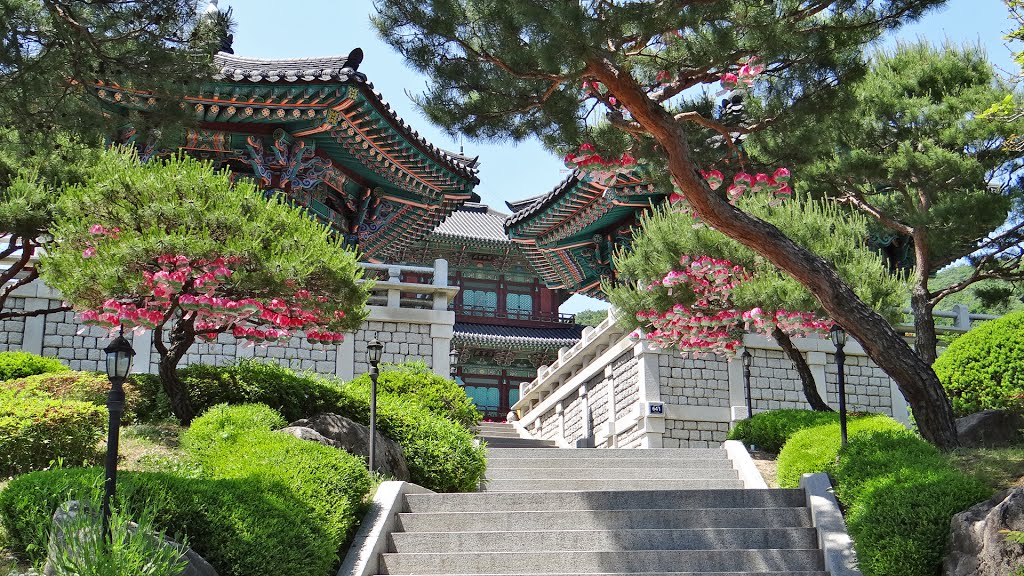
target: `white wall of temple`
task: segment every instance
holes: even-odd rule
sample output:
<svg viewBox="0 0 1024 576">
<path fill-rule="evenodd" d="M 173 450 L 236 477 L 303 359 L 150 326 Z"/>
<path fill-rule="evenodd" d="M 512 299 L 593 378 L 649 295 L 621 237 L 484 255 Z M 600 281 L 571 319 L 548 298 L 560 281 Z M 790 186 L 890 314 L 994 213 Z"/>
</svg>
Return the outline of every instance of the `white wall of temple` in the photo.
<svg viewBox="0 0 1024 576">
<path fill-rule="evenodd" d="M 348 380 L 369 370 L 366 358 L 366 344 L 375 337 L 384 344 L 382 362 L 422 361 L 436 373 L 447 377 L 449 373 L 449 353 L 455 320 L 454 312 L 448 310 L 448 303 L 459 289 L 447 284 L 447 261 L 437 260 L 432 267 L 386 266 L 366 265 L 370 269 L 381 268 L 388 276 L 375 282 L 370 302 L 368 320 L 353 334 L 346 334 L 344 342 L 331 346 L 313 345 L 298 337 L 277 345 L 254 346 L 223 333 L 215 341 L 196 343 L 178 365 L 183 366 L 196 363 L 226 365 L 245 358 L 266 359 L 290 368 Z M 33 317 L 0 321 L 0 351 L 21 350 L 58 358 L 73 370 L 104 371 L 104 348 L 111 338 L 106 330 L 80 325 L 74 312 L 61 312 Z M 9 301 L 9 309 L 30 310 L 60 305 L 62 295 L 37 280 L 17 290 Z M 152 331 L 128 336 L 137 352 L 132 371 L 139 373 L 157 373 L 158 355 L 153 345 Z M 431 273 L 435 279 L 431 284 L 402 283 L 398 279 L 402 272 Z"/>
<path fill-rule="evenodd" d="M 582 340 L 573 348 L 563 348 L 553 365 L 541 367 L 535 380 L 521 384 L 520 401 L 513 407 L 518 413 L 518 426 L 535 437 L 556 441 L 564 447 L 581 445 L 589 439 L 598 447 L 716 447 L 724 440 L 733 423 L 747 416 L 745 382 L 740 357 L 728 358 L 711 355 L 683 356 L 676 352 L 657 349 L 650 342 L 625 333 L 611 317 L 596 328 L 585 330 Z M 754 412 L 784 408 L 807 408 L 801 381 L 788 357 L 772 339 L 747 333 L 742 344 L 751 353 L 750 396 Z M 887 414 L 909 425 L 907 403 L 893 381 L 867 357 L 857 342 L 850 341 L 845 348 L 847 405 L 849 410 Z M 798 338 L 793 340 L 811 369 L 817 391 L 833 408 L 838 408 L 836 350 L 828 339 Z"/>
</svg>

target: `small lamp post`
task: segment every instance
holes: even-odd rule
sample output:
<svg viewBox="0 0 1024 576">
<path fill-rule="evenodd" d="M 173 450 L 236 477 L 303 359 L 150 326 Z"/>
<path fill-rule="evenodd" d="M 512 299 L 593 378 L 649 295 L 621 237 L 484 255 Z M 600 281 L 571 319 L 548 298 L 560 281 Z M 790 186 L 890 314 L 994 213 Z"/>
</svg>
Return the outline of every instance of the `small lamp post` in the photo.
<svg viewBox="0 0 1024 576">
<path fill-rule="evenodd" d="M 752 399 L 750 377 L 750 370 L 752 363 L 752 356 L 748 350 L 745 348 L 741 356 L 743 369 L 743 374 L 745 389 L 746 409 L 747 407 L 748 418 L 752 418 Z"/>
<path fill-rule="evenodd" d="M 123 335 L 123 329 L 121 334 L 110 343 L 104 350 L 106 354 L 106 371 L 111 384 L 107 404 L 109 415 L 108 435 L 105 465 L 105 473 L 104 494 L 102 502 L 102 530 L 105 539 L 109 542 L 111 537 L 110 530 L 110 504 L 115 492 L 116 484 L 117 462 L 120 424 L 124 408 L 125 396 L 123 385 L 129 373 L 135 353 L 130 343 Z"/>
<path fill-rule="evenodd" d="M 381 359 L 384 346 L 374 337 L 367 345 L 367 359 L 370 366 L 371 391 L 370 404 L 370 431 L 368 464 L 371 471 L 375 470 L 375 446 L 376 424 L 376 396 L 378 373 L 378 365 Z"/>
<path fill-rule="evenodd" d="M 450 368 L 450 374 L 453 380 L 456 376 L 456 369 L 460 355 L 457 349 L 452 348 L 449 354 Z"/>
<path fill-rule="evenodd" d="M 845 390 L 845 375 L 844 371 L 845 355 L 844 349 L 847 339 L 847 333 L 840 325 L 834 324 L 829 333 L 832 342 L 836 349 L 835 354 L 838 372 L 838 388 L 840 419 L 841 437 L 841 446 L 847 445 L 847 420 Z"/>
</svg>

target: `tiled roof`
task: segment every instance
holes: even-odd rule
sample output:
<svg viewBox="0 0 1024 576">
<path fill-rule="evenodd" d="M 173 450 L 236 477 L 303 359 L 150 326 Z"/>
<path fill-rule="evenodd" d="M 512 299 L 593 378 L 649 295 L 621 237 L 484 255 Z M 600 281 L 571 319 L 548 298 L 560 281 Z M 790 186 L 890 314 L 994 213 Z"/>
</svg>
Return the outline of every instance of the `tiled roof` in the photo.
<svg viewBox="0 0 1024 576">
<path fill-rule="evenodd" d="M 468 202 L 453 212 L 433 231 L 433 235 L 443 237 L 462 238 L 501 243 L 511 243 L 504 230 L 504 222 L 508 215 L 497 211 L 483 204 Z"/>
<path fill-rule="evenodd" d="M 526 219 L 545 208 L 560 197 L 565 190 L 570 189 L 576 184 L 579 178 L 579 171 L 575 171 L 549 192 L 531 199 L 520 201 L 514 204 L 519 208 L 515 213 L 508 217 L 505 223 L 506 228 L 518 222 Z M 527 201 L 531 201 L 528 205 L 523 206 Z"/>
<path fill-rule="evenodd" d="M 534 203 L 540 198 L 545 195 L 540 195 L 516 201 L 506 201 L 505 204 L 514 214 L 528 207 Z"/>
<path fill-rule="evenodd" d="M 514 345 L 553 348 L 553 347 L 572 346 L 580 339 L 584 325 L 568 324 L 558 328 L 533 328 L 478 324 L 461 323 L 457 322 L 454 328 L 454 340 L 469 343 L 497 345 Z"/>
<path fill-rule="evenodd" d="M 214 56 L 215 73 L 213 79 L 218 81 L 233 82 L 249 81 L 255 83 L 263 82 L 276 83 L 282 81 L 289 83 L 319 81 L 346 82 L 351 81 L 365 86 L 373 95 L 381 107 L 411 139 L 475 184 L 479 183 L 478 157 L 470 157 L 464 154 L 450 152 L 430 143 L 398 115 L 391 106 L 366 78 L 365 74 L 347 66 L 349 56 L 336 56 L 290 59 L 263 59 L 242 57 L 220 52 Z"/>
</svg>

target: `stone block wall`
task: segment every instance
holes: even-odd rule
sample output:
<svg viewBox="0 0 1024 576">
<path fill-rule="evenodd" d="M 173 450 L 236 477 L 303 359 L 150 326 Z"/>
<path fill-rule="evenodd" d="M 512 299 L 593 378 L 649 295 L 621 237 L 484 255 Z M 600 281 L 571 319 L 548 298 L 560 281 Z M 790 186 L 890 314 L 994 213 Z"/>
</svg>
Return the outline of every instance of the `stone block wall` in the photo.
<svg viewBox="0 0 1024 576">
<path fill-rule="evenodd" d="M 638 362 L 637 358 L 632 353 L 625 353 L 614 360 L 611 364 L 614 383 L 614 392 L 615 418 L 622 417 L 637 401 L 639 397 Z"/>
<path fill-rule="evenodd" d="M 845 378 L 846 402 L 848 410 L 855 411 L 893 414 L 893 389 L 895 385 L 885 372 L 876 366 L 867 357 L 847 355 L 845 362 Z M 834 354 L 828 354 L 825 366 L 827 401 L 831 406 L 838 406 L 838 370 Z"/>
<path fill-rule="evenodd" d="M 662 447 L 667 448 L 711 448 L 718 447 L 726 440 L 730 426 L 730 422 L 722 422 L 667 419 L 665 421 L 665 429 L 662 439 Z"/>
<path fill-rule="evenodd" d="M 0 321 L 0 351 L 12 351 L 21 350 L 22 346 L 22 341 L 25 329 L 25 318 L 12 318 L 6 320 Z M 9 308 L 13 311 L 21 311 L 25 310 L 26 300 L 22 298 L 10 297 L 7 302 Z"/>
<path fill-rule="evenodd" d="M 803 388 L 799 375 L 788 356 L 781 350 L 748 348 L 752 356 L 750 372 L 752 383 L 751 392 L 752 404 L 754 411 L 807 408 L 803 393 Z"/>
<path fill-rule="evenodd" d="M 728 363 L 723 359 L 712 356 L 698 358 L 686 357 L 676 354 L 664 352 L 657 355 L 661 400 L 667 404 L 700 406 L 729 407 L 729 382 Z"/>
</svg>

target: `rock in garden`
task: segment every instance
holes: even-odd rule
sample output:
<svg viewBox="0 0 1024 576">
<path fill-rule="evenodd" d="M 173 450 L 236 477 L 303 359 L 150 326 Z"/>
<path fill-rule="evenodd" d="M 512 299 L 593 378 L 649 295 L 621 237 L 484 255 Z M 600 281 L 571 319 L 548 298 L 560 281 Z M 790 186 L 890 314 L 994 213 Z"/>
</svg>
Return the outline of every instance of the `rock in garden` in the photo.
<svg viewBox="0 0 1024 576">
<path fill-rule="evenodd" d="M 330 447 L 339 448 L 338 444 L 332 440 L 324 436 L 312 428 L 301 426 L 288 426 L 278 431 L 289 434 L 299 439 L 316 442 Z"/>
<path fill-rule="evenodd" d="M 956 419 L 956 424 L 958 435 L 961 445 L 968 447 L 997 447 L 1015 444 L 1022 440 L 1021 430 L 1024 426 L 1024 417 L 1017 413 L 1001 410 L 987 410 Z"/>
<path fill-rule="evenodd" d="M 1008 576 L 1024 565 L 1024 545 L 1008 540 L 1004 531 L 1024 531 L 1024 489 L 1016 488 L 998 494 L 988 501 L 976 505 L 969 509 L 954 516 L 951 522 L 950 542 L 943 573 L 947 576 Z"/>
<path fill-rule="evenodd" d="M 99 513 L 81 505 L 79 501 L 69 501 L 58 508 L 53 517 L 53 528 L 49 542 L 47 562 L 42 573 L 46 576 L 55 576 L 54 559 L 59 556 L 74 557 L 75 551 L 74 546 L 80 546 L 87 542 L 94 542 L 98 540 L 92 532 L 101 530 L 101 518 Z M 192 549 L 165 537 L 160 541 L 155 534 L 148 534 L 155 546 L 171 546 L 180 553 L 187 563 L 180 576 L 217 576 L 216 570 Z M 78 531 L 74 537 L 69 537 L 65 532 L 69 526 Z M 129 523 L 128 528 L 129 532 L 134 533 L 139 529 L 136 523 Z M 92 516 L 83 522 L 81 515 L 85 514 Z M 68 551 L 69 542 L 75 543 Z"/>
<path fill-rule="evenodd" d="M 369 453 L 369 428 L 342 416 L 329 413 L 322 413 L 307 419 L 299 420 L 290 424 L 289 428 L 301 427 L 310 429 L 333 442 L 334 446 L 356 455 L 367 457 Z M 401 445 L 377 432 L 376 437 L 376 470 L 402 481 L 408 481 L 410 476 Z"/>
</svg>

